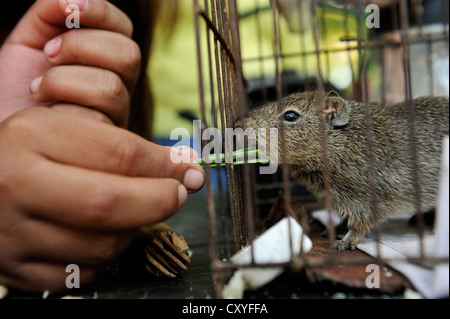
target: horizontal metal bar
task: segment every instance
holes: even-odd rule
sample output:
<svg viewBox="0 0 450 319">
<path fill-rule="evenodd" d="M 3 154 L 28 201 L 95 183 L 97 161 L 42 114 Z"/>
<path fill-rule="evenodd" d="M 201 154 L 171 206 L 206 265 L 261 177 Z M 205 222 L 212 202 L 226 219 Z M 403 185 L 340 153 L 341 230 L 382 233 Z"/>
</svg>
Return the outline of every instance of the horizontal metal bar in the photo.
<svg viewBox="0 0 450 319">
<path fill-rule="evenodd" d="M 348 46 L 340 48 L 325 49 L 297 52 L 287 54 L 283 54 L 283 53 L 278 56 L 281 58 L 291 58 L 301 56 L 305 56 L 312 55 L 316 56 L 317 53 L 324 54 L 335 53 L 347 51 L 356 51 L 363 48 L 368 49 L 380 49 L 390 47 L 399 47 L 403 46 L 402 42 L 390 42 L 376 41 L 378 42 L 367 45 Z M 424 44 L 441 42 L 445 42 L 448 40 L 443 36 L 438 36 L 432 38 L 420 39 L 409 41 L 410 45 Z M 253 57 L 247 58 L 243 58 L 243 62 L 251 62 L 272 59 L 278 58 L 273 55 L 265 55 L 263 56 Z"/>
</svg>

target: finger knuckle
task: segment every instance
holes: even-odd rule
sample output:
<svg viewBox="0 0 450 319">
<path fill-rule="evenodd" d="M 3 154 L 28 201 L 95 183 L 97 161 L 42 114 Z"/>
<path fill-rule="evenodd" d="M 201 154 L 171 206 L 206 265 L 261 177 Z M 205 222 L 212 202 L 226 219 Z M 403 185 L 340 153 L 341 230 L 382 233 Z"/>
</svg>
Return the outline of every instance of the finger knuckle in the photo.
<svg viewBox="0 0 450 319">
<path fill-rule="evenodd" d="M 30 167 L 17 168 L 18 159 L 23 163 L 27 163 L 24 155 L 33 149 L 33 141 L 35 137 L 41 134 L 45 134 L 47 127 L 42 124 L 42 113 L 46 111 L 42 108 L 31 108 L 19 112 L 7 119 L 1 123 L 0 144 L 0 149 L 8 149 L 8 152 L 0 152 L 0 160 L 2 164 L 0 167 L 0 200 L 3 198 L 11 199 L 20 188 L 26 175 L 24 171 Z M 13 159 L 14 155 L 17 158 Z M 0 209 L 1 212 L 1 204 Z"/>
<path fill-rule="evenodd" d="M 91 113 L 92 115 L 92 119 L 94 119 L 94 120 L 108 124 L 112 124 L 112 122 L 111 120 L 105 113 L 96 111 Z"/>
<path fill-rule="evenodd" d="M 66 35 L 65 33 L 66 41 L 63 40 L 63 42 L 70 45 L 70 47 L 68 51 L 72 58 L 76 61 L 82 60 L 84 56 L 85 55 L 81 53 L 81 48 L 85 48 L 90 43 L 86 43 L 86 37 L 83 37 L 83 34 L 80 29 L 72 29 L 74 30 L 70 30 Z"/>
<path fill-rule="evenodd" d="M 91 250 L 92 255 L 90 263 L 93 265 L 102 265 L 108 263 L 118 255 L 118 252 L 116 248 L 116 240 L 111 235 L 110 238 L 106 238 L 101 241 L 101 243 Z"/>
<path fill-rule="evenodd" d="M 62 69 L 57 67 L 52 67 L 54 68 L 50 68 L 47 72 L 45 72 L 42 78 L 41 88 L 45 87 L 45 85 L 49 85 L 58 80 L 59 75 L 59 71 Z"/>
<path fill-rule="evenodd" d="M 140 157 L 140 150 L 138 144 L 135 139 L 130 136 L 128 136 L 120 139 L 115 145 L 112 152 L 112 155 L 115 160 L 116 165 L 115 169 L 117 173 L 128 176 L 135 176 L 137 173 L 138 161 Z"/>
<path fill-rule="evenodd" d="M 30 108 L 19 112 L 9 118 L 2 123 L 3 129 L 2 137 L 17 137 L 25 135 L 27 136 L 31 136 L 39 130 L 41 114 L 44 110 L 40 108 Z"/>
<path fill-rule="evenodd" d="M 134 30 L 134 26 L 130 18 L 126 17 L 126 18 L 123 25 L 124 29 L 124 32 L 127 36 L 131 37 L 133 34 Z"/>
<path fill-rule="evenodd" d="M 43 100 L 53 98 L 55 94 L 62 79 L 67 77 L 66 71 L 67 72 L 66 68 L 62 67 L 53 67 L 43 74 L 39 92 L 41 96 L 36 97 L 39 100 Z"/>
<path fill-rule="evenodd" d="M 110 6 L 107 2 L 103 2 L 103 10 L 101 10 L 101 16 L 96 20 L 101 22 L 102 25 L 110 23 L 110 21 L 114 21 L 117 22 L 117 16 L 115 15 L 115 11 L 112 6 Z M 123 14 L 121 18 L 123 19 L 119 25 L 118 30 L 124 34 L 130 37 L 132 36 L 133 32 L 133 24 L 130 18 Z"/>
<path fill-rule="evenodd" d="M 6 242 L 10 241 L 8 239 L 2 241 L 2 245 L 0 249 L 0 253 L 3 258 L 0 259 L 0 277 L 2 276 L 8 278 L 16 277 L 18 275 L 17 272 L 17 266 L 18 264 L 17 260 L 21 260 L 16 256 L 20 255 L 16 252 L 13 252 L 14 249 L 7 247 Z"/>
<path fill-rule="evenodd" d="M 0 263 L 0 278 L 2 278 L 3 283 L 7 286 L 15 287 L 14 282 L 21 280 L 24 276 L 24 272 L 23 272 L 21 263 L 16 261 L 10 262 L 9 263 L 7 258 L 2 258 L 6 261 L 2 266 Z"/>
<path fill-rule="evenodd" d="M 95 190 L 90 193 L 84 199 L 84 205 L 86 213 L 86 222 L 90 225 L 98 225 L 103 226 L 107 225 L 110 219 L 110 213 L 115 206 L 116 202 L 116 196 L 106 185 L 103 189 L 99 190 Z"/>
<path fill-rule="evenodd" d="M 105 94 L 108 100 L 113 101 L 120 100 L 124 97 L 125 91 L 124 85 L 121 79 L 117 74 L 110 72 L 109 71 L 107 77 L 106 75 L 105 86 Z"/>
<path fill-rule="evenodd" d="M 124 60 L 126 71 L 135 73 L 139 70 L 141 63 L 141 59 L 142 57 L 140 48 L 136 42 L 132 41 L 131 44 L 126 46 L 126 51 L 124 54 L 123 62 Z"/>
</svg>

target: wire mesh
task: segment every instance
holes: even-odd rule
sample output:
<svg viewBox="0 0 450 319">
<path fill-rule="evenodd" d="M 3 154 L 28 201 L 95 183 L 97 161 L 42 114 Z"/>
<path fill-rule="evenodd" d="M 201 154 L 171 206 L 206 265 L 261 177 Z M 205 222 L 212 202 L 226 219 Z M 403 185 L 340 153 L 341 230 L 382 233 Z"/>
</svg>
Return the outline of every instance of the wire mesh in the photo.
<svg viewBox="0 0 450 319">
<path fill-rule="evenodd" d="M 424 95 L 448 95 L 448 88 L 442 78 L 442 66 L 448 59 L 448 1 L 421 1 L 391 0 L 371 1 L 357 0 L 335 1 L 309 0 L 257 0 L 249 1 L 227 0 L 194 0 L 201 105 L 202 131 L 210 127 L 220 128 L 222 133 L 221 152 L 229 152 L 233 149 L 232 140 L 226 139 L 226 128 L 234 128 L 238 124 L 245 128 L 244 119 L 249 110 L 275 100 L 282 111 L 283 97 L 293 92 L 315 90 L 319 93 L 318 104 L 325 110 L 326 91 L 333 90 L 345 98 L 361 101 L 365 106 L 368 177 L 368 190 L 371 195 L 370 206 L 373 215 L 378 216 L 378 205 L 375 181 L 377 173 L 373 159 L 374 143 L 371 102 L 378 101 L 382 106 L 409 100 L 408 129 L 413 187 L 413 199 L 417 214 L 417 233 L 422 240 L 425 229 L 421 203 L 422 192 L 417 155 L 416 117 L 413 98 Z M 218 296 L 230 271 L 237 268 L 279 266 L 299 270 L 307 265 L 311 267 L 335 263 L 338 250 L 319 262 L 306 260 L 302 250 L 287 263 L 277 264 L 257 264 L 253 255 L 250 263 L 238 266 L 231 261 L 232 255 L 243 247 L 252 243 L 264 229 L 264 221 L 277 201 L 283 205 L 282 217 L 296 216 L 307 235 L 310 230 L 306 212 L 324 206 L 329 215 L 328 234 L 330 247 L 335 244 L 336 232 L 332 222 L 333 202 L 331 192 L 330 161 L 325 121 L 320 121 L 320 139 L 325 196 L 323 201 L 318 201 L 289 175 L 288 165 L 283 160 L 276 175 L 260 176 L 253 165 L 236 166 L 230 163 L 224 168 L 206 168 L 211 265 Z M 281 154 L 286 154 L 285 144 L 286 135 L 280 124 Z M 211 179 L 213 169 L 218 170 L 218 180 L 214 187 Z M 423 241 L 421 240 L 419 260 L 425 259 Z M 379 16 L 371 15 L 370 7 L 374 4 Z M 356 258 L 345 262 L 349 263 L 368 262 Z M 375 238 L 379 236 L 378 226 L 374 227 Z M 380 248 L 378 244 L 376 256 L 380 256 Z"/>
</svg>

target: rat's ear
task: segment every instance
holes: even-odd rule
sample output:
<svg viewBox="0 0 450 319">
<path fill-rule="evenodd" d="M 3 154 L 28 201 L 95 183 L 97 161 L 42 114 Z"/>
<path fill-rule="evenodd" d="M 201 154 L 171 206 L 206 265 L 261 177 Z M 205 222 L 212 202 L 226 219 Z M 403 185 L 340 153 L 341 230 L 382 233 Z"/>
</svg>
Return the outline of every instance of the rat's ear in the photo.
<svg viewBox="0 0 450 319">
<path fill-rule="evenodd" d="M 321 111 L 324 115 L 327 123 L 336 128 L 342 127 L 348 124 L 349 118 L 347 103 L 338 93 L 334 91 L 330 91 L 327 95 L 325 99 L 325 109 Z"/>
</svg>

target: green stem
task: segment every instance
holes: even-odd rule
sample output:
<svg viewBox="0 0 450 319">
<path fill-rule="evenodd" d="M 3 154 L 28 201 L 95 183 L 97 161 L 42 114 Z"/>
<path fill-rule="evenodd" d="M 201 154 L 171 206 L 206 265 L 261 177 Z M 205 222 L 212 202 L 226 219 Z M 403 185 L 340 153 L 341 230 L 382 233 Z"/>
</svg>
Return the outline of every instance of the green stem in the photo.
<svg viewBox="0 0 450 319">
<path fill-rule="evenodd" d="M 257 156 L 260 150 L 254 150 L 247 149 L 243 150 L 238 150 L 233 153 L 233 165 L 254 164 L 259 164 L 257 163 L 266 164 L 269 160 L 268 158 L 258 159 L 244 160 L 245 156 L 249 157 L 252 156 Z M 226 166 L 226 163 L 223 163 L 226 155 L 222 153 L 218 155 L 214 154 L 208 155 L 208 164 L 204 157 L 194 161 L 197 163 L 203 166 L 203 167 L 208 166 L 211 168 L 218 167 L 222 167 Z M 216 163 L 217 157 L 218 157 L 221 163 Z"/>
</svg>

